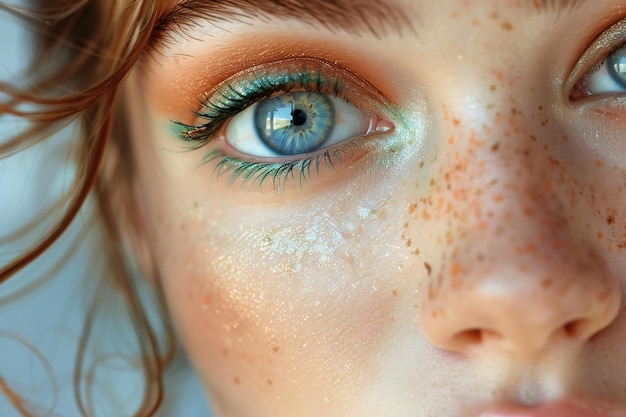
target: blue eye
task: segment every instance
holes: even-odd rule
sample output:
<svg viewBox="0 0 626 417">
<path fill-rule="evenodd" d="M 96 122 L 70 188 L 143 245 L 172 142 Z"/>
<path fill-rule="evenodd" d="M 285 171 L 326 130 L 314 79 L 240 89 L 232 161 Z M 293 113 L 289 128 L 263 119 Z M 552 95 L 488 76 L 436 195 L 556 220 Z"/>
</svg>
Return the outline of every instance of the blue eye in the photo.
<svg viewBox="0 0 626 417">
<path fill-rule="evenodd" d="M 275 190 L 284 189 L 292 180 L 301 187 L 315 176 L 358 160 L 369 152 L 372 139 L 385 137 L 394 130 L 395 124 L 384 115 L 397 111 L 383 95 L 366 81 L 338 64 L 314 58 L 300 57 L 263 64 L 238 72 L 201 96 L 199 109 L 194 112 L 196 123 L 191 125 L 172 120 L 172 129 L 178 138 L 191 145 L 191 149 L 207 146 L 202 162 L 214 164 L 215 177 L 226 175 L 228 185 L 240 180 L 242 186 L 256 184 L 262 192 L 266 183 L 271 183 Z"/>
<path fill-rule="evenodd" d="M 614 52 L 606 58 L 599 68 L 587 74 L 584 81 L 584 88 L 587 95 L 614 93 L 621 93 L 626 92 L 626 46 Z"/>
<path fill-rule="evenodd" d="M 307 91 L 297 91 L 278 95 L 259 101 L 232 118 L 225 130 L 226 141 L 237 151 L 250 156 L 267 158 L 308 154 L 369 132 L 376 119 L 343 99 L 326 94 Z"/>
</svg>

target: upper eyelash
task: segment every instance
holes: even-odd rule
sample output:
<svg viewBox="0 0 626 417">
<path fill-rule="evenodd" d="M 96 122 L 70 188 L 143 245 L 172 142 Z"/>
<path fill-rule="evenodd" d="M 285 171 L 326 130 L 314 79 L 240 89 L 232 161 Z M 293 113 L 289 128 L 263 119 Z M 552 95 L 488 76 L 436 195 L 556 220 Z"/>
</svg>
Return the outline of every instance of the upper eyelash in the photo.
<svg viewBox="0 0 626 417">
<path fill-rule="evenodd" d="M 201 110 L 194 112 L 196 118 L 206 119 L 207 123 L 201 125 L 191 126 L 177 121 L 173 122 L 179 129 L 177 133 L 181 139 L 188 141 L 200 141 L 199 145 L 206 142 L 221 129 L 224 123 L 254 103 L 280 93 L 286 93 L 300 89 L 330 94 L 343 98 L 341 84 L 338 79 L 323 79 L 322 71 L 316 71 L 311 78 L 312 72 L 302 72 L 298 74 L 288 74 L 283 76 L 285 80 L 274 85 L 270 79 L 258 78 L 252 82 L 256 85 L 254 90 L 247 92 L 240 91 L 232 85 L 226 85 L 219 90 L 226 90 L 215 98 L 201 98 L 200 102 Z"/>
<path fill-rule="evenodd" d="M 302 57 L 264 64 L 257 67 L 240 72 L 199 98 L 199 110 L 194 112 L 195 118 L 207 120 L 204 124 L 189 125 L 172 120 L 176 136 L 192 145 L 190 151 L 199 148 L 218 137 L 230 119 L 253 104 L 276 95 L 297 91 L 308 91 L 332 95 L 353 104 L 373 109 L 372 103 L 377 102 L 378 106 L 387 108 L 390 104 L 386 97 L 362 78 L 337 64 L 316 58 Z M 283 190 L 288 179 L 292 178 L 299 182 L 300 188 L 312 179 L 313 172 L 319 172 L 322 166 L 332 170 L 335 163 L 342 162 L 342 155 L 350 153 L 350 147 L 357 145 L 351 142 L 345 142 L 333 147 L 322 150 L 315 155 L 304 155 L 288 161 L 249 161 L 228 155 L 218 147 L 210 149 L 202 160 L 202 164 L 217 160 L 213 173 L 215 176 L 228 175 L 227 185 L 231 185 L 240 179 L 242 188 L 255 181 L 261 192 L 265 183 L 270 182 L 275 191 Z"/>
</svg>

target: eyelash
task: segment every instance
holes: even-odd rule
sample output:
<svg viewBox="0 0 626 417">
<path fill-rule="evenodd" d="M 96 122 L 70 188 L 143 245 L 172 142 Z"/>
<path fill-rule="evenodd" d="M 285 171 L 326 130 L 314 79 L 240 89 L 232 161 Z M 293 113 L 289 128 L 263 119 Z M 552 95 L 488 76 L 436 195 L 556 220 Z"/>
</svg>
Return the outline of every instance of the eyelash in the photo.
<svg viewBox="0 0 626 417">
<path fill-rule="evenodd" d="M 333 159 L 341 163 L 341 154 L 349 152 L 344 145 L 330 150 L 325 150 L 320 154 L 310 157 L 298 160 L 279 163 L 264 163 L 245 161 L 225 155 L 222 151 L 213 151 L 205 156 L 204 162 L 208 162 L 220 159 L 214 171 L 218 178 L 228 172 L 230 174 L 226 184 L 231 185 L 240 178 L 242 187 L 256 181 L 260 191 L 262 191 L 263 185 L 269 178 L 275 191 L 283 190 L 289 177 L 295 178 L 294 172 L 299 172 L 298 178 L 300 188 L 311 179 L 311 169 L 318 171 L 322 163 L 326 164 L 330 169 L 334 168 Z"/>
<path fill-rule="evenodd" d="M 355 105 L 359 104 L 358 91 L 363 90 L 370 92 L 374 99 L 384 105 L 385 99 L 364 81 L 349 72 L 344 78 L 349 79 L 350 88 L 346 88 L 338 76 L 326 75 L 327 69 L 332 73 L 343 71 L 332 64 L 314 59 L 294 60 L 283 63 L 287 67 L 297 65 L 300 69 L 292 72 L 280 68 L 280 63 L 272 63 L 258 70 L 249 70 L 234 76 L 212 92 L 200 98 L 200 110 L 193 113 L 197 118 L 207 120 L 206 124 L 188 125 L 173 120 L 177 136 L 188 143 L 196 142 L 190 149 L 196 149 L 211 143 L 221 133 L 232 118 L 253 104 L 276 95 L 297 91 L 307 91 L 331 95 Z M 351 156 L 356 145 L 348 138 L 347 142 L 336 145 L 304 158 L 280 162 L 256 161 L 249 161 L 228 155 L 222 150 L 212 149 L 202 158 L 202 163 L 218 161 L 214 169 L 214 176 L 219 177 L 228 174 L 227 184 L 231 186 L 239 179 L 242 187 L 255 183 L 261 192 L 266 182 L 270 181 L 275 191 L 285 190 L 286 183 L 290 178 L 298 180 L 300 188 L 312 179 L 311 171 L 319 173 L 322 166 L 332 170 L 336 163 L 341 163 L 346 155 Z M 318 67 L 311 70 L 304 68 L 312 62 Z M 277 74 L 267 70 L 278 65 Z"/>
<path fill-rule="evenodd" d="M 253 80 L 253 84 L 257 84 L 251 92 L 240 92 L 231 84 L 227 84 L 217 91 L 218 97 L 212 100 L 213 97 L 201 99 L 201 108 L 205 110 L 195 112 L 196 117 L 208 120 L 206 124 L 199 126 L 191 126 L 178 122 L 173 122 L 180 127 L 179 136 L 185 140 L 192 141 L 200 141 L 201 145 L 211 140 L 212 136 L 220 131 L 227 121 L 254 103 L 281 93 L 286 93 L 294 91 L 309 91 L 328 94 L 351 101 L 343 93 L 338 80 L 333 80 L 333 84 L 328 85 L 328 81 L 323 80 L 321 72 L 317 72 L 314 79 L 302 78 L 298 79 L 299 75 L 293 74 L 284 75 L 289 79 L 273 85 L 268 78 L 257 77 Z"/>
</svg>

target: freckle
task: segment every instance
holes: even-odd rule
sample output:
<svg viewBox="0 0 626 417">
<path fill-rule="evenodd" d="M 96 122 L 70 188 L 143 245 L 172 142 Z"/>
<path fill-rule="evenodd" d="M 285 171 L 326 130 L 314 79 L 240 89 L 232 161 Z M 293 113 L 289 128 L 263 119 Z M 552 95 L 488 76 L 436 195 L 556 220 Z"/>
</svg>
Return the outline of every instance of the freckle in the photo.
<svg viewBox="0 0 626 417">
<path fill-rule="evenodd" d="M 453 279 L 459 275 L 461 271 L 461 267 L 460 263 L 456 262 L 453 262 L 450 266 L 449 272 Z"/>
<path fill-rule="evenodd" d="M 534 210 L 531 208 L 526 206 L 522 208 L 523 213 L 528 217 L 533 217 L 534 215 Z"/>
<path fill-rule="evenodd" d="M 490 149 L 491 149 L 492 152 L 496 152 L 498 151 L 500 146 L 500 142 L 496 142 L 496 143 L 492 145 Z"/>
<path fill-rule="evenodd" d="M 207 306 L 211 304 L 212 302 L 212 296 L 210 294 L 206 294 L 203 301 L 205 306 Z"/>
<path fill-rule="evenodd" d="M 612 215 L 608 215 L 606 219 L 607 224 L 609 225 L 613 225 L 615 222 L 615 217 Z"/>
<path fill-rule="evenodd" d="M 489 15 L 489 17 L 490 19 L 495 20 L 499 18 L 499 14 L 495 12 L 494 12 Z"/>
<path fill-rule="evenodd" d="M 233 382 L 237 385 L 241 384 L 240 383 L 240 378 L 235 376 L 233 379 Z"/>
<path fill-rule="evenodd" d="M 461 123 L 459 119 L 455 118 L 453 118 L 452 121 L 454 126 L 459 126 Z"/>
<path fill-rule="evenodd" d="M 501 25 L 502 30 L 511 31 L 513 28 L 512 24 L 509 22 L 503 22 Z"/>
<path fill-rule="evenodd" d="M 595 162 L 595 166 L 598 167 L 602 167 L 604 165 L 602 161 L 598 159 L 596 159 Z"/>
<path fill-rule="evenodd" d="M 431 218 L 431 217 L 427 210 L 425 208 L 422 213 L 423 218 L 425 221 L 429 221 Z"/>
<path fill-rule="evenodd" d="M 597 233 L 597 237 L 599 240 L 603 239 L 604 236 L 603 233 L 599 232 Z"/>
<path fill-rule="evenodd" d="M 504 200 L 504 196 L 497 194 L 492 197 L 492 200 L 496 203 L 500 203 Z"/>
<path fill-rule="evenodd" d="M 412 239 L 409 238 L 406 242 L 407 247 L 410 247 L 412 244 Z"/>
<path fill-rule="evenodd" d="M 473 133 L 469 140 L 470 144 L 480 147 L 481 147 L 484 145 L 484 141 L 480 140 L 479 141 Z"/>
<path fill-rule="evenodd" d="M 222 355 L 225 356 L 229 356 L 229 352 L 228 349 L 223 349 L 222 351 Z"/>
<path fill-rule="evenodd" d="M 551 279 L 549 278 L 544 278 L 541 282 L 541 287 L 545 289 L 549 288 L 551 287 L 553 283 Z"/>
<path fill-rule="evenodd" d="M 497 88 L 496 85 L 492 85 L 494 84 L 490 85 L 490 91 L 496 91 Z"/>
<path fill-rule="evenodd" d="M 270 379 L 269 379 L 265 382 L 267 382 L 267 384 L 271 386 L 272 384 L 273 386 L 273 381 Z"/>
<path fill-rule="evenodd" d="M 477 19 L 473 19 L 472 21 L 472 25 L 474 26 L 478 26 L 479 22 Z"/>
<path fill-rule="evenodd" d="M 193 203 L 193 207 L 196 208 L 200 205 L 199 204 L 198 201 L 194 201 Z"/>
<path fill-rule="evenodd" d="M 408 208 L 408 212 L 410 215 L 414 214 L 415 211 L 417 207 L 417 204 L 415 202 L 411 202 L 413 203 L 410 203 Z M 408 222 L 407 225 L 408 227 Z"/>
<path fill-rule="evenodd" d="M 454 276 L 453 276 L 450 281 L 450 289 L 454 291 L 458 289 L 461 285 L 461 282 L 458 275 Z"/>
<path fill-rule="evenodd" d="M 535 142 L 537 141 L 536 137 L 534 135 L 530 135 L 530 139 Z"/>
<path fill-rule="evenodd" d="M 551 165 L 556 166 L 560 166 L 560 161 L 554 158 L 550 157 L 549 156 L 548 160 Z"/>
<path fill-rule="evenodd" d="M 273 346 L 272 348 L 272 352 L 274 353 L 278 353 L 280 349 L 280 347 L 278 346 Z"/>
<path fill-rule="evenodd" d="M 428 276 L 430 276 L 432 272 L 432 269 L 429 263 L 425 262 L 424 261 L 424 265 L 426 269 Z"/>
<path fill-rule="evenodd" d="M 408 229 L 409 225 L 409 223 L 407 222 L 405 222 L 404 227 L 406 229 Z"/>
<path fill-rule="evenodd" d="M 398 293 L 397 289 L 394 289 L 392 292 L 393 297 L 396 298 L 398 297 Z"/>
<path fill-rule="evenodd" d="M 549 190 L 551 190 L 553 188 L 553 184 L 551 180 L 546 179 L 544 182 L 544 189 Z"/>
</svg>

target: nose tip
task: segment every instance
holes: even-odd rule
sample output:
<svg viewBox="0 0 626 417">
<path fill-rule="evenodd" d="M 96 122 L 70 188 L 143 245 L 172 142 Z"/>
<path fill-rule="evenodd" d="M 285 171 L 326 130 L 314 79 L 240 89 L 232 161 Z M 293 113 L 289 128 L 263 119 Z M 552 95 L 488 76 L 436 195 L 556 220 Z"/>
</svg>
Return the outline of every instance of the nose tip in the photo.
<svg viewBox="0 0 626 417">
<path fill-rule="evenodd" d="M 526 358 L 543 354 L 558 347 L 579 348 L 613 321 L 618 313 L 621 299 L 617 283 L 601 265 L 582 270 L 575 265 L 562 264 L 552 269 L 553 275 L 549 275 L 539 269 L 505 267 L 497 269 L 463 269 L 455 266 L 456 273 L 465 273 L 466 277 L 439 277 L 439 289 L 432 285 L 427 299 L 422 305 L 419 321 L 425 336 L 439 348 L 469 356 L 503 354 Z"/>
</svg>

